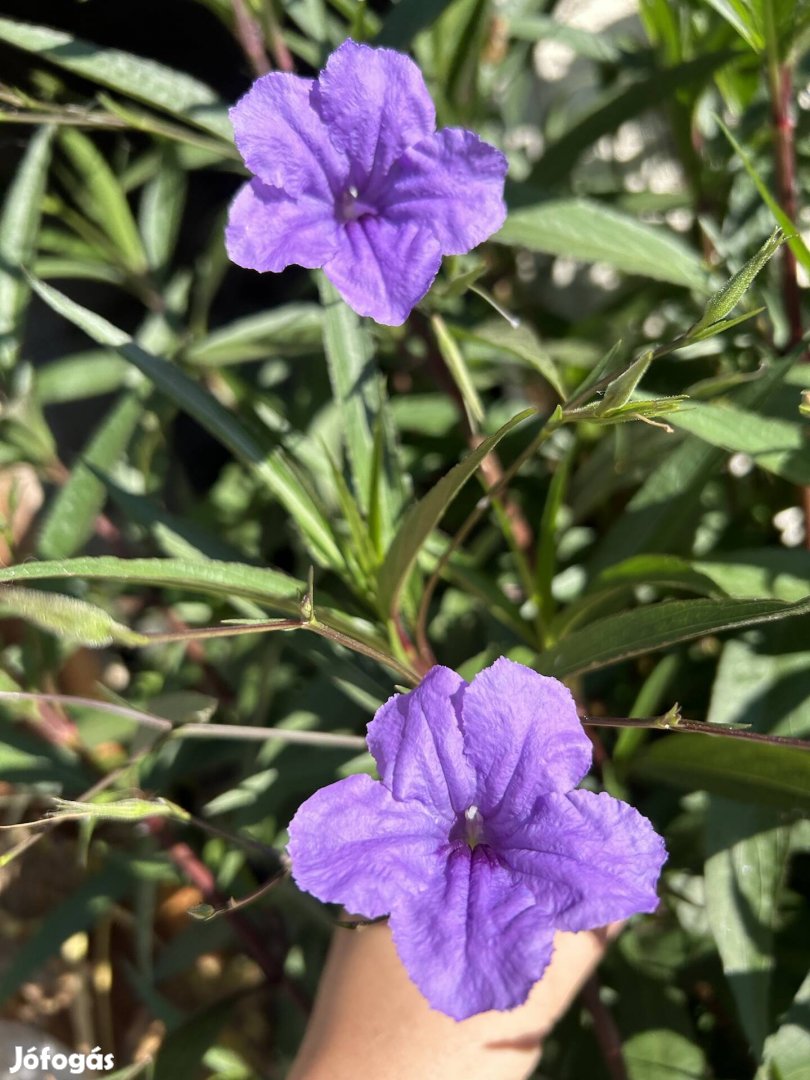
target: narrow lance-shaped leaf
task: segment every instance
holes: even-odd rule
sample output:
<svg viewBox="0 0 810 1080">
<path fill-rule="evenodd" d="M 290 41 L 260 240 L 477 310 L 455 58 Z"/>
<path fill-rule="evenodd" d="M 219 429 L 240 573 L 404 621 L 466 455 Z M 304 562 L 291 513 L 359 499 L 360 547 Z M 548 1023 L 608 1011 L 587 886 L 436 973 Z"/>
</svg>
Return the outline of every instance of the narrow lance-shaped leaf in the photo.
<svg viewBox="0 0 810 1080">
<path fill-rule="evenodd" d="M 81 549 L 93 533 L 95 519 L 103 507 L 107 494 L 105 486 L 93 472 L 93 466 L 106 469 L 115 465 L 128 444 L 142 414 L 143 406 L 140 395 L 134 391 L 124 395 L 107 416 L 91 439 L 63 488 L 59 491 L 51 504 L 38 540 L 38 553 L 45 558 L 61 558 L 71 556 Z"/>
<path fill-rule="evenodd" d="M 141 558 L 125 559 L 105 557 L 82 557 L 55 561 L 31 562 L 0 568 L 0 582 L 21 582 L 39 580 L 80 578 L 159 586 L 177 586 L 192 591 L 230 599 L 237 597 L 264 605 L 273 610 L 292 615 L 301 615 L 301 599 L 306 589 L 305 583 L 275 569 L 209 559 L 159 558 Z M 384 645 L 383 640 L 372 632 L 365 621 L 357 622 L 341 611 L 320 591 L 317 612 L 318 621 L 351 638 L 363 641 L 378 648 Z"/>
<path fill-rule="evenodd" d="M 756 277 L 786 239 L 781 228 L 776 228 L 756 254 L 741 267 L 724 286 L 709 298 L 702 316 L 687 332 L 686 338 L 691 339 L 701 335 L 703 331 L 723 321 L 738 304 L 750 287 Z"/>
<path fill-rule="evenodd" d="M 59 594 L 7 586 L 0 590 L 0 608 L 5 616 L 15 615 L 57 636 L 70 639 L 93 648 L 103 648 L 115 642 L 130 646 L 147 644 L 149 639 L 118 622 L 102 609 L 85 601 Z"/>
<path fill-rule="evenodd" d="M 471 375 L 468 365 L 461 349 L 441 316 L 435 313 L 430 319 L 439 350 L 462 399 L 469 426 L 473 431 L 477 431 L 484 420 L 484 409 Z"/>
<path fill-rule="evenodd" d="M 659 739 L 635 755 L 630 766 L 630 776 L 646 783 L 661 783 L 690 791 L 701 790 L 751 803 L 760 803 L 800 814 L 810 812 L 810 754 L 807 750 L 779 745 L 722 738 L 708 738 L 701 734 L 670 734 Z"/>
<path fill-rule="evenodd" d="M 717 117 L 717 123 L 740 158 L 745 169 L 755 186 L 763 202 L 767 205 L 778 224 L 786 235 L 786 240 L 797 260 L 806 270 L 810 270 L 810 252 L 794 224 L 771 193 L 745 150 L 725 124 Z"/>
<path fill-rule="evenodd" d="M 364 514 L 368 516 L 372 499 L 372 481 L 376 479 L 379 488 L 376 494 L 382 540 L 388 544 L 402 501 L 394 450 L 389 431 L 382 420 L 385 408 L 385 390 L 374 360 L 372 343 L 367 329 L 352 310 L 343 302 L 332 285 L 323 275 L 318 275 L 323 311 L 324 345 L 334 399 L 341 416 L 343 433 L 354 483 L 354 495 Z M 383 424 L 383 468 L 375 475 L 375 434 L 379 419 Z"/>
<path fill-rule="evenodd" d="M 0 369 L 7 369 L 13 366 L 19 356 L 20 346 L 20 323 L 29 293 L 29 287 L 20 268 L 30 262 L 33 257 L 51 151 L 52 129 L 42 128 L 34 134 L 8 191 L 0 216 Z"/>
<path fill-rule="evenodd" d="M 183 358 L 193 366 L 212 367 L 281 355 L 287 357 L 319 351 L 322 343 L 322 310 L 319 305 L 307 303 L 291 303 L 239 319 L 220 327 L 189 345 L 184 351 Z"/>
<path fill-rule="evenodd" d="M 584 199 L 562 199 L 549 201 L 511 213 L 502 229 L 493 239 L 498 242 L 543 253 L 571 257 L 589 262 L 605 262 L 625 272 L 705 291 L 706 277 L 699 257 L 674 236 L 663 229 L 646 225 L 629 216 L 595 202 Z"/>
<path fill-rule="evenodd" d="M 560 678 L 599 669 L 632 657 L 645 654 L 710 633 L 802 616 L 810 615 L 810 598 L 792 604 L 774 600 L 701 599 L 668 601 L 622 612 L 599 619 L 583 629 L 575 631 L 538 657 L 537 669 Z"/>
<path fill-rule="evenodd" d="M 139 222 L 144 248 L 150 268 L 155 271 L 163 271 L 168 267 L 176 242 L 184 210 L 187 184 L 186 173 L 180 165 L 176 149 L 167 143 L 163 149 L 159 167 L 153 178 L 145 185 L 141 196 Z"/>
<path fill-rule="evenodd" d="M 60 134 L 60 141 L 70 160 L 76 175 L 75 181 L 71 186 L 73 198 L 83 209 L 86 215 L 100 227 L 112 241 L 126 267 L 135 274 L 142 274 L 147 269 L 147 258 L 129 203 L 119 181 L 103 156 L 88 137 L 76 128 L 66 128 Z"/>
</svg>

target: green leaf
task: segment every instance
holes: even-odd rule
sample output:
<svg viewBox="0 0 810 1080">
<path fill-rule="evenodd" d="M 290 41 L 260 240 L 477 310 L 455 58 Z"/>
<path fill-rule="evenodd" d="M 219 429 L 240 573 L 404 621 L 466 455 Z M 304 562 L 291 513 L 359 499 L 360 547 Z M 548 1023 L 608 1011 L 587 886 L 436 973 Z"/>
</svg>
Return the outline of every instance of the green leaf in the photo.
<svg viewBox="0 0 810 1080">
<path fill-rule="evenodd" d="M 541 374 L 557 393 L 563 402 L 567 397 L 567 392 L 561 375 L 554 361 L 528 325 L 511 326 L 500 319 L 495 322 L 491 322 L 480 325 L 471 330 L 460 327 L 453 329 L 461 338 L 492 346 L 493 354 L 496 359 L 504 352 L 520 360 Z"/>
<path fill-rule="evenodd" d="M 68 355 L 45 365 L 37 373 L 37 397 L 42 405 L 58 404 L 107 394 L 119 390 L 132 371 L 122 358 L 109 350 L 91 349 Z"/>
<path fill-rule="evenodd" d="M 737 305 L 748 290 L 758 274 L 780 247 L 785 238 L 781 229 L 777 228 L 759 250 L 724 286 L 711 296 L 706 305 L 702 316 L 687 332 L 686 338 L 691 340 L 714 325 L 723 321 Z"/>
<path fill-rule="evenodd" d="M 538 603 L 543 627 L 547 626 L 554 614 L 555 603 L 552 591 L 552 581 L 557 563 L 557 543 L 558 519 L 569 480 L 573 454 L 569 452 L 562 461 L 558 463 L 552 477 L 544 504 L 537 539 L 537 547 L 535 563 L 535 577 Z"/>
<path fill-rule="evenodd" d="M 754 599 L 767 598 L 793 602 L 803 599 L 810 594 L 810 569 L 805 552 L 782 548 L 761 548 L 748 551 L 744 549 L 711 559 L 690 560 L 668 555 L 638 555 L 618 563 L 599 574 L 589 589 L 589 594 L 608 587 L 646 585 L 682 588 L 704 594 Z"/>
<path fill-rule="evenodd" d="M 146 254 L 126 196 L 118 179 L 91 140 L 76 128 L 65 128 L 60 133 L 60 142 L 69 157 L 77 178 L 71 186 L 71 193 L 89 219 L 95 222 L 108 236 L 119 253 L 123 263 L 133 274 L 143 274 L 147 268 Z"/>
<path fill-rule="evenodd" d="M 751 457 L 757 466 L 800 485 L 810 484 L 810 442 L 806 425 L 742 409 L 727 401 L 698 402 L 690 401 L 670 419 L 674 427 L 687 431 L 710 444 L 730 452 L 741 452 Z"/>
<path fill-rule="evenodd" d="M 759 806 L 741 804 L 734 800 L 712 797 L 707 810 L 707 858 L 704 871 L 708 922 L 720 955 L 725 975 L 738 1009 L 743 1028 L 754 1055 L 758 1059 L 770 1027 L 770 988 L 774 959 L 774 935 L 779 913 L 778 902 L 788 854 L 789 828 L 779 824 L 775 813 Z"/>
<path fill-rule="evenodd" d="M 6 587 L 0 593 L 0 609 L 5 617 L 14 616 L 21 618 L 61 638 L 66 638 L 92 648 L 103 648 L 115 642 L 129 646 L 148 644 L 149 639 L 119 623 L 101 608 L 82 600 L 58 594 L 14 587 Z"/>
<path fill-rule="evenodd" d="M 112 557 L 81 557 L 72 559 L 43 562 L 27 562 L 16 566 L 0 567 L 0 582 L 79 578 L 113 581 L 154 586 L 174 586 L 229 599 L 238 597 L 258 603 L 285 614 L 300 615 L 301 601 L 306 589 L 305 583 L 274 569 L 208 559 L 152 558 L 121 559 Z M 350 636 L 380 646 L 380 639 L 368 630 L 367 624 L 360 625 L 330 606 L 328 599 L 321 596 L 316 612 L 319 621 Z"/>
<path fill-rule="evenodd" d="M 701 1047 L 689 1036 L 662 1026 L 656 1026 L 634 1034 L 622 1042 L 622 1054 L 627 1066 L 629 1080 L 706 1080 L 706 1062 Z M 659 986 L 650 987 L 652 993 L 660 993 Z"/>
<path fill-rule="evenodd" d="M 124 452 L 143 412 L 142 396 L 136 392 L 129 392 L 122 397 L 92 437 L 66 483 L 57 494 L 51 505 L 39 536 L 37 548 L 39 555 L 50 560 L 71 556 L 81 549 L 93 534 L 95 521 L 106 500 L 106 487 L 93 472 L 93 467 L 109 469 L 116 464 Z"/>
<path fill-rule="evenodd" d="M 449 505 L 464 485 L 474 474 L 487 454 L 491 452 L 509 432 L 536 412 L 532 409 L 522 412 L 511 419 L 496 432 L 483 440 L 468 456 L 455 466 L 421 499 L 407 512 L 380 568 L 377 583 L 377 595 L 379 608 L 386 616 L 397 609 L 399 598 L 406 584 L 421 549 Z"/>
<path fill-rule="evenodd" d="M 189 814 L 168 800 L 162 798 L 156 799 L 126 798 L 110 801 L 102 800 L 87 802 L 79 802 L 55 797 L 52 816 L 57 818 L 67 816 L 73 818 L 81 817 L 95 820 L 126 821 L 138 821 L 154 817 L 168 817 L 181 821 L 188 821 Z"/>
<path fill-rule="evenodd" d="M 278 449 L 269 455 L 248 429 L 214 397 L 171 363 L 144 350 L 120 329 L 42 282 L 33 281 L 33 288 L 49 306 L 82 329 L 98 344 L 114 348 L 141 372 L 179 408 L 191 415 L 208 431 L 217 438 L 260 479 L 287 509 L 308 541 L 314 557 L 330 566 L 342 566 L 343 559 L 325 515 L 286 457 Z"/>
<path fill-rule="evenodd" d="M 806 270 L 810 271 L 810 253 L 796 226 L 771 193 L 745 150 L 728 128 L 720 119 L 716 118 L 718 124 L 740 159 L 745 169 L 755 186 L 762 200 L 768 207 L 774 219 L 786 236 L 786 241 L 797 260 Z"/>
<path fill-rule="evenodd" d="M 635 656 L 642 655 L 708 634 L 810 614 L 810 597 L 793 604 L 773 600 L 697 599 L 667 601 L 603 617 L 584 628 L 573 632 L 538 657 L 536 666 L 540 671 L 560 678 L 599 669 Z"/>
<path fill-rule="evenodd" d="M 755 52 L 760 52 L 764 50 L 765 42 L 760 21 L 756 16 L 749 3 L 744 0 L 706 0 L 710 5 L 724 18 Z M 769 4 L 771 0 L 764 0 Z"/>
<path fill-rule="evenodd" d="M 616 39 L 608 32 L 594 33 L 580 27 L 572 26 L 546 15 L 511 16 L 508 21 L 508 32 L 512 38 L 533 42 L 540 41 L 555 41 L 570 48 L 575 54 L 600 63 L 614 63 L 621 60 L 622 50 Z"/>
<path fill-rule="evenodd" d="M 477 431 L 484 420 L 484 409 L 463 354 L 458 344 L 440 315 L 434 314 L 430 319 L 439 350 L 461 397 L 467 417 L 469 426 L 472 431 Z"/>
<path fill-rule="evenodd" d="M 217 329 L 190 345 L 183 353 L 183 358 L 194 366 L 212 367 L 280 356 L 291 356 L 318 351 L 322 340 L 322 309 L 316 304 L 293 303 L 240 319 Z"/>
<path fill-rule="evenodd" d="M 600 569 L 638 552 L 658 550 L 673 551 L 685 544 L 689 545 L 696 521 L 702 513 L 699 493 L 710 476 L 718 470 L 725 453 L 695 439 L 688 439 L 668 454 L 653 469 L 643 484 L 632 497 L 618 520 L 603 537 L 592 561 L 591 571 Z M 794 354 L 772 364 L 757 380 L 745 385 L 735 396 L 736 407 L 751 409 L 761 406 L 783 380 L 788 379 L 798 354 Z"/>
<path fill-rule="evenodd" d="M 93 82 L 122 93 L 231 141 L 232 134 L 224 103 L 210 87 L 186 74 L 175 71 L 159 63 L 116 49 L 96 45 L 63 31 L 0 17 L 0 40 L 28 52 Z"/>
<path fill-rule="evenodd" d="M 454 0 L 400 0 L 387 15 L 374 41 L 375 46 L 385 46 L 398 49 L 405 49 L 416 34 L 430 26 Z"/>
<path fill-rule="evenodd" d="M 745 724 L 757 732 L 793 737 L 810 737 L 810 713 L 803 687 L 810 686 L 810 650 L 801 651 L 801 645 L 790 632 L 790 627 L 777 627 L 770 633 L 760 633 L 728 641 L 723 648 L 712 691 L 710 719 L 719 724 Z"/>
<path fill-rule="evenodd" d="M 20 349 L 20 326 L 30 289 L 19 268 L 30 263 L 34 253 L 51 153 L 52 129 L 42 127 L 33 136 L 8 191 L 0 215 L 0 370 L 13 367 L 19 357 Z"/>
<path fill-rule="evenodd" d="M 143 244 L 150 269 L 159 272 L 167 270 L 177 240 L 185 204 L 187 184 L 186 173 L 180 165 L 175 147 L 167 143 L 163 148 L 159 167 L 153 178 L 145 185 L 141 197 L 139 221 Z"/>
<path fill-rule="evenodd" d="M 793 747 L 683 733 L 662 737 L 635 755 L 630 766 L 630 776 L 645 783 L 664 784 L 692 791 L 700 790 L 751 803 L 770 805 L 798 814 L 810 812 L 810 752 Z"/>
<path fill-rule="evenodd" d="M 402 503 L 395 452 L 385 420 L 385 387 L 374 360 L 372 343 L 368 329 L 342 299 L 324 275 L 319 274 L 319 283 L 323 312 L 324 344 L 333 396 L 341 418 L 341 426 L 350 464 L 355 497 L 364 515 L 368 517 L 372 503 L 376 501 L 381 544 L 387 545 Z M 381 469 L 375 472 L 375 442 L 379 424 L 383 440 Z"/>
<path fill-rule="evenodd" d="M 810 1012 L 810 974 L 801 985 L 778 1030 L 765 1041 L 762 1068 L 756 1073 L 756 1080 L 805 1080 L 810 1053 L 810 1024 L 807 1019 Z"/>
<path fill-rule="evenodd" d="M 702 291 L 706 290 L 706 276 L 699 257 L 672 234 L 663 229 L 649 226 L 597 202 L 584 199 L 552 200 L 511 213 L 502 229 L 493 239 L 498 242 L 543 253 L 571 257 L 589 262 L 605 262 L 627 273 L 669 282 Z"/>
</svg>

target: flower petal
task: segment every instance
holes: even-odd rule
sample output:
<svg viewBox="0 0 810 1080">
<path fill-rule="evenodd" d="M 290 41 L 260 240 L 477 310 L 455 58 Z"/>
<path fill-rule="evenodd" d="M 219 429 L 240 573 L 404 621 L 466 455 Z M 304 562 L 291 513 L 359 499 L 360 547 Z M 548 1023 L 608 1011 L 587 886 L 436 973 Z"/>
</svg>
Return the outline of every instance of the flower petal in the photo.
<svg viewBox="0 0 810 1080">
<path fill-rule="evenodd" d="M 229 258 L 240 266 L 261 271 L 280 271 L 292 263 L 311 268 L 321 267 L 332 257 L 339 244 L 339 228 L 330 205 L 309 195 L 293 200 L 280 190 L 255 179 L 242 187 L 231 205 L 225 237 Z"/>
<path fill-rule="evenodd" d="M 368 746 L 377 763 L 382 781 L 397 800 L 416 800 L 449 825 L 470 805 L 474 792 L 474 775 L 465 757 L 459 721 L 460 699 L 467 685 L 459 675 L 444 666 L 434 666 L 416 689 L 408 693 L 393 696 L 378 711 L 368 727 Z"/>
<path fill-rule="evenodd" d="M 391 912 L 390 927 L 401 960 L 413 981 L 432 1006 L 458 1020 L 492 1009 L 511 1009 L 524 1001 L 549 962 L 552 954 L 553 926 L 543 914 L 530 890 L 517 882 L 481 845 L 472 851 L 464 845 L 451 854 L 441 877 L 424 893 L 402 899 Z"/>
<path fill-rule="evenodd" d="M 362 190 L 372 176 L 377 180 L 382 178 L 403 151 L 435 130 L 435 109 L 419 68 L 409 57 L 389 49 L 368 47 L 348 40 L 331 55 L 313 93 L 313 103 L 328 127 L 332 142 L 351 159 L 351 182 Z"/>
<path fill-rule="evenodd" d="M 320 117 L 312 106 L 311 95 L 315 81 L 284 73 L 271 73 L 258 79 L 230 111 L 236 144 L 248 168 L 267 184 L 280 188 L 294 196 L 302 194 L 334 195 L 343 189 L 348 175 L 348 165 L 344 156 L 332 143 Z"/>
<path fill-rule="evenodd" d="M 439 241 L 443 254 L 459 254 L 468 252 L 497 231 L 505 221 L 506 211 L 503 195 L 507 161 L 499 151 L 464 129 L 448 128 L 420 141 L 401 156 L 392 169 L 379 202 L 381 212 L 391 221 L 415 220 L 428 226 Z"/>
<path fill-rule="evenodd" d="M 632 807 L 606 794 L 579 790 L 566 794 L 550 794 L 536 805 L 533 820 L 522 825 L 509 837 L 500 837 L 497 842 L 499 854 L 511 869 L 522 876 L 537 897 L 565 897 L 564 903 L 553 918 L 558 929 L 577 931 L 595 928 L 636 913 L 654 911 L 658 904 L 656 885 L 661 868 L 667 857 L 665 845 L 648 820 Z"/>
<path fill-rule="evenodd" d="M 442 858 L 436 854 L 446 843 L 446 832 L 441 832 L 419 803 L 396 802 L 382 784 L 365 775 L 354 775 L 320 790 L 300 807 L 289 826 L 290 841 L 288 851 L 292 861 L 292 874 L 299 887 L 326 902 L 342 903 L 349 911 L 371 918 L 387 914 L 398 899 L 420 891 L 436 872 Z"/>
<path fill-rule="evenodd" d="M 591 762 L 591 744 L 581 725 L 572 696 L 562 683 L 502 657 L 474 678 L 464 696 L 461 721 L 466 753 L 478 776 L 476 804 L 486 820 L 499 829 L 509 829 L 511 823 L 528 818 L 538 797 L 554 791 L 571 791 L 587 772 Z"/>
<path fill-rule="evenodd" d="M 414 223 L 394 225 L 378 217 L 367 215 L 346 223 L 341 233 L 340 245 L 336 254 L 324 267 L 326 274 L 350 306 L 359 314 L 371 317 L 383 325 L 401 325 L 429 289 L 441 265 L 441 254 L 438 243 L 430 232 Z"/>
</svg>

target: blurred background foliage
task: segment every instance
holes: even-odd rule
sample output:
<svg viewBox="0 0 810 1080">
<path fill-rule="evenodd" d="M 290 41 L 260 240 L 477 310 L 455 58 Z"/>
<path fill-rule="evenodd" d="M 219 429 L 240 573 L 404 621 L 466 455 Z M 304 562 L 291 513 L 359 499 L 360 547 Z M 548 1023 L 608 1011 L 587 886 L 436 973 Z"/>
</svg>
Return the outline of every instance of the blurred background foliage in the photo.
<svg viewBox="0 0 810 1080">
<path fill-rule="evenodd" d="M 74 1046 L 114 1052 L 123 1076 L 282 1078 L 300 1040 L 335 916 L 279 877 L 286 822 L 315 788 L 370 765 L 361 736 L 377 705 L 436 658 L 469 676 L 502 653 L 569 682 L 595 741 L 594 783 L 635 802 L 669 841 L 660 913 L 634 922 L 549 1043 L 538 1076 L 795 1080 L 809 1076 L 810 757 L 800 746 L 751 738 L 810 734 L 807 391 L 803 322 L 810 254 L 804 242 L 810 127 L 810 5 L 804 0 L 380 0 L 2 0 L 0 18 L 0 319 L 1 709 L 0 832 L 0 1010 Z M 259 73 L 276 68 L 311 75 L 346 36 L 412 51 L 426 75 L 443 125 L 470 125 L 510 156 L 509 219 L 501 234 L 469 256 L 448 259 L 432 293 L 401 329 L 359 321 L 315 273 L 258 276 L 227 264 L 222 237 L 227 202 L 244 178 L 225 111 Z M 732 726 L 725 736 L 655 730 L 675 702 L 692 723 Z M 68 822 L 25 828 L 53 810 Z"/>
</svg>

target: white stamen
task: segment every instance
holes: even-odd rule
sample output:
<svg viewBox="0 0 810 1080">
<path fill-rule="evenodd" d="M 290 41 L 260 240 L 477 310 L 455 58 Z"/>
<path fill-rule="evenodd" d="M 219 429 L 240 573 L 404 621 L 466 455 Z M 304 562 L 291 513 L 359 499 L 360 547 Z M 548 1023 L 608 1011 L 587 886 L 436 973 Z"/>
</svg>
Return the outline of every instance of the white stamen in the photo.
<svg viewBox="0 0 810 1080">
<path fill-rule="evenodd" d="M 359 194 L 358 188 L 352 184 L 348 189 L 348 193 L 354 198 L 357 198 Z"/>
<path fill-rule="evenodd" d="M 475 805 L 471 805 L 465 812 L 465 818 L 470 822 L 476 819 L 479 813 L 478 809 Z"/>
</svg>

